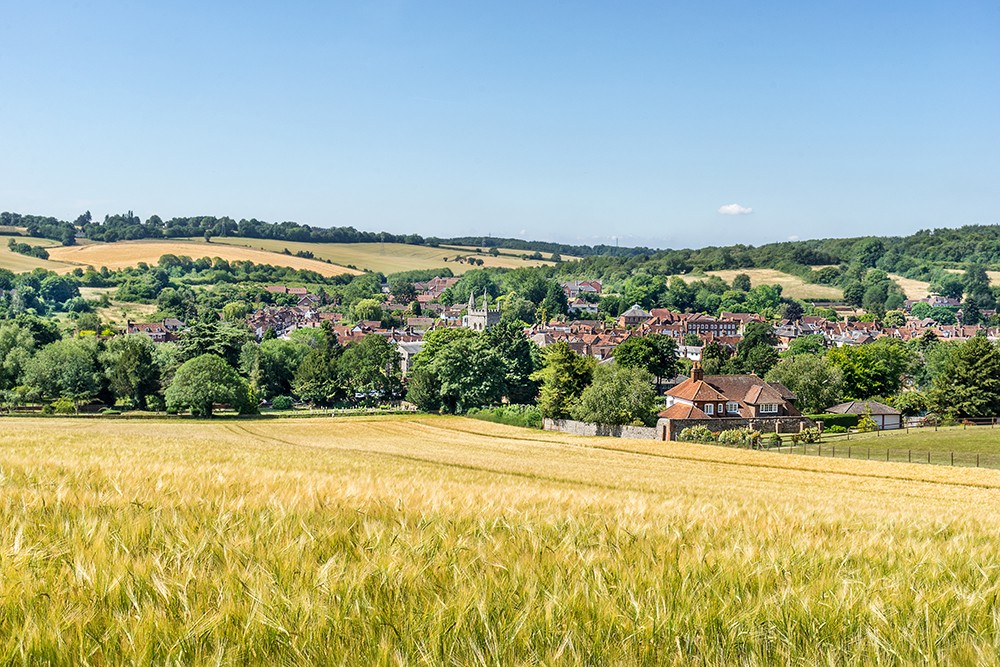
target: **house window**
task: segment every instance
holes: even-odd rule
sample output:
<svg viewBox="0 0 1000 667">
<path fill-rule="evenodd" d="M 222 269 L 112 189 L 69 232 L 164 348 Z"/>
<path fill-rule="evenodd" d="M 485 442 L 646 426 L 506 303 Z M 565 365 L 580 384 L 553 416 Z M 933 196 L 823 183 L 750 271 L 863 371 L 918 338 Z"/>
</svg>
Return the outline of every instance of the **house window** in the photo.
<svg viewBox="0 0 1000 667">
<path fill-rule="evenodd" d="M 762 404 L 760 407 L 760 414 L 778 414 L 778 404 Z"/>
<path fill-rule="evenodd" d="M 726 409 L 727 413 L 732 414 L 737 414 L 739 411 L 739 403 L 730 401 L 726 405 Z"/>
<path fill-rule="evenodd" d="M 704 407 L 704 412 L 708 415 L 713 415 L 714 413 L 714 404 L 706 404 Z"/>
</svg>

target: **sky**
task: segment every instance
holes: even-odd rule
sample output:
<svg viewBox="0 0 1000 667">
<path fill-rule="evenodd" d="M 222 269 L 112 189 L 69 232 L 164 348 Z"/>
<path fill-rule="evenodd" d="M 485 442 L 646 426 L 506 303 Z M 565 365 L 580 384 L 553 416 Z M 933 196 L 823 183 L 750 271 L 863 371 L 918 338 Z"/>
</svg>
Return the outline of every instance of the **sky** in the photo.
<svg viewBox="0 0 1000 667">
<path fill-rule="evenodd" d="M 686 247 L 872 234 L 897 235 L 934 227 L 1000 223 L 1000 2 L 583 2 L 227 2 L 7 2 L 0 17 L 0 209 L 73 219 L 87 209 L 96 217 L 132 210 L 141 217 L 213 215 L 438 236 L 493 235 L 577 243 Z"/>
</svg>

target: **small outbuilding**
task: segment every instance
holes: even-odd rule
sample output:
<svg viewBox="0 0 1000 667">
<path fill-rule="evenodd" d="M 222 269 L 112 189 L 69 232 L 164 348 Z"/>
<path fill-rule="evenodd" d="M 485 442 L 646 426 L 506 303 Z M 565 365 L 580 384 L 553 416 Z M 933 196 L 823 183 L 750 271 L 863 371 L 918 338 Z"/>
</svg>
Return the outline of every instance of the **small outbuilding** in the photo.
<svg viewBox="0 0 1000 667">
<path fill-rule="evenodd" d="M 824 412 L 836 414 L 846 414 L 863 415 L 870 409 L 872 418 L 875 422 L 879 430 L 890 430 L 902 428 L 902 415 L 901 411 L 877 401 L 868 400 L 866 401 L 851 401 L 830 407 Z"/>
</svg>

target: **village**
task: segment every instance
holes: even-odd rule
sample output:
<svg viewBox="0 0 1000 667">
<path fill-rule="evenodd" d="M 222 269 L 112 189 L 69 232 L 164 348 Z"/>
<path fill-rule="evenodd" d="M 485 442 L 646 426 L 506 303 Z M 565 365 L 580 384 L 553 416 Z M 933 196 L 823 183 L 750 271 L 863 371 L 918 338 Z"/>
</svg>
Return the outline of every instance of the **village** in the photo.
<svg viewBox="0 0 1000 667">
<path fill-rule="evenodd" d="M 842 319 L 834 320 L 815 315 L 769 321 L 757 313 L 722 312 L 717 316 L 701 313 L 682 313 L 663 308 L 644 309 L 635 304 L 615 318 L 596 319 L 597 304 L 602 294 L 601 280 L 573 280 L 560 283 L 571 315 L 525 326 L 524 335 L 542 350 L 559 342 L 580 356 L 592 358 L 599 364 L 612 363 L 617 348 L 628 341 L 656 335 L 673 339 L 684 375 L 658 379 L 657 388 L 663 404 L 656 427 L 631 427 L 630 436 L 674 441 L 686 429 L 712 422 L 712 428 L 747 428 L 766 433 L 792 433 L 824 426 L 804 416 L 796 404 L 795 394 L 779 383 L 769 382 L 753 374 L 719 374 L 706 376 L 702 367 L 703 353 L 710 348 L 730 355 L 741 346 L 748 325 L 769 327 L 777 353 L 786 352 L 798 338 L 810 337 L 823 348 L 856 347 L 887 340 L 905 342 L 928 337 L 943 341 L 963 342 L 979 336 L 991 341 L 1000 340 L 1000 329 L 977 325 L 945 324 L 912 315 L 914 305 L 925 302 L 929 307 L 959 309 L 960 301 L 934 295 L 905 303 L 905 316 L 891 326 L 860 316 L 858 311 L 846 306 L 835 307 Z M 502 309 L 485 294 L 471 294 L 467 303 L 446 305 L 439 300 L 460 278 L 440 276 L 413 283 L 415 298 L 410 302 L 396 299 L 387 285 L 383 285 L 383 310 L 398 315 L 398 326 L 385 326 L 381 320 L 349 320 L 345 314 L 305 287 L 267 286 L 267 293 L 285 297 L 286 306 L 268 305 L 248 313 L 245 323 L 258 342 L 271 338 L 286 339 L 297 330 L 326 326 L 345 348 L 375 335 L 394 345 L 404 383 L 429 331 L 462 327 L 481 333 L 501 323 Z M 824 412 L 866 415 L 881 429 L 899 428 L 905 423 L 901 411 L 878 401 L 853 401 L 824 407 Z M 126 333 L 147 335 L 155 344 L 176 341 L 186 326 L 178 319 L 172 317 L 155 323 L 128 322 Z M 571 425 L 569 420 L 546 420 L 546 428 L 597 433 L 597 425 Z"/>
</svg>

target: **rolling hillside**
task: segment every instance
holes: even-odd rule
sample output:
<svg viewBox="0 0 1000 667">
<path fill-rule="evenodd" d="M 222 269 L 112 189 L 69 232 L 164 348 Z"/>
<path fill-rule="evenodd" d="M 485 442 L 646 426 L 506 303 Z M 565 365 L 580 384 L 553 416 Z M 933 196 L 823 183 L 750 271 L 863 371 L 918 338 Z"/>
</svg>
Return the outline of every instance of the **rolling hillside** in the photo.
<svg viewBox="0 0 1000 667">
<path fill-rule="evenodd" d="M 787 297 L 808 300 L 831 301 L 840 301 L 844 296 L 840 289 L 832 286 L 808 283 L 796 276 L 771 269 L 741 269 L 733 270 L 706 271 L 705 274 L 717 276 L 730 283 L 737 274 L 746 274 L 750 277 L 752 286 L 764 284 L 776 284 L 782 286 L 782 295 Z M 678 276 L 684 280 L 690 282 L 698 280 L 701 276 L 694 274 Z"/>
<path fill-rule="evenodd" d="M 454 261 L 456 256 L 473 256 L 484 261 L 484 267 L 512 268 L 550 264 L 551 262 L 524 259 L 520 257 L 504 256 L 494 257 L 484 253 L 474 253 L 475 249 L 441 248 L 406 244 L 352 243 L 348 244 L 326 243 L 304 243 L 276 240 L 228 237 L 213 239 L 213 245 L 228 244 L 236 246 L 259 249 L 279 253 L 286 249 L 293 253 L 301 251 L 312 252 L 316 258 L 327 260 L 343 266 L 354 266 L 360 269 L 388 274 L 403 271 L 442 268 L 449 267 L 456 276 L 476 267 Z"/>
<path fill-rule="evenodd" d="M 0 235 L 0 268 L 7 269 L 16 273 L 26 272 L 38 268 L 42 268 L 54 271 L 67 270 L 73 268 L 52 259 L 46 260 L 13 252 L 8 247 L 8 242 L 12 238 L 21 243 L 27 243 L 31 245 L 49 248 L 60 245 L 56 242 L 48 239 L 30 238 L 19 236 L 10 236 Z"/>
<path fill-rule="evenodd" d="M 50 252 L 50 259 L 62 263 L 62 268 L 57 270 L 67 271 L 77 266 L 105 267 L 116 269 L 135 265 L 140 262 L 155 264 L 165 253 L 197 259 L 203 257 L 217 257 L 230 261 L 251 261 L 257 263 L 311 270 L 327 277 L 347 273 L 358 275 L 361 271 L 319 261 L 219 243 L 206 243 L 202 241 L 170 240 L 156 241 L 145 240 L 104 243 L 53 248 Z"/>
</svg>

